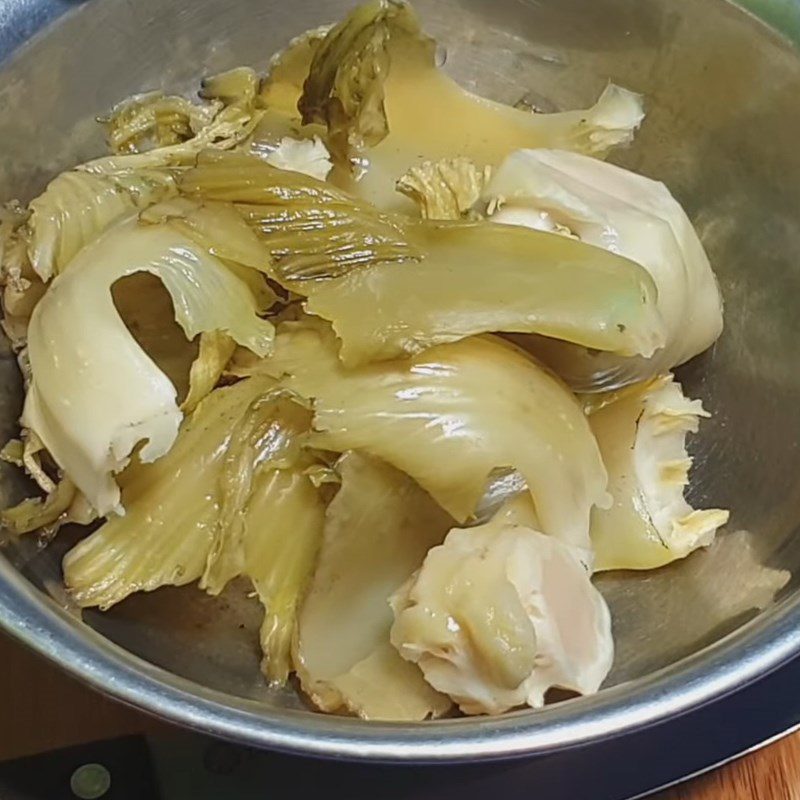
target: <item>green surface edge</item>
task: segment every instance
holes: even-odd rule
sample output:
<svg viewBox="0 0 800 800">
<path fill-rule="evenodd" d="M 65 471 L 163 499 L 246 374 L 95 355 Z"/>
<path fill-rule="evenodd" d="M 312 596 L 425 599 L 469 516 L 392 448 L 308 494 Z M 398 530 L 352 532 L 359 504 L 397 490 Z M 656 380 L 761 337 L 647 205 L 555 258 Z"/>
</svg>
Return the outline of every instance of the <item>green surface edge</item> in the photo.
<svg viewBox="0 0 800 800">
<path fill-rule="evenodd" d="M 739 5 L 782 33 L 796 45 L 800 47 L 800 2 L 796 0 L 735 0 Z"/>
</svg>

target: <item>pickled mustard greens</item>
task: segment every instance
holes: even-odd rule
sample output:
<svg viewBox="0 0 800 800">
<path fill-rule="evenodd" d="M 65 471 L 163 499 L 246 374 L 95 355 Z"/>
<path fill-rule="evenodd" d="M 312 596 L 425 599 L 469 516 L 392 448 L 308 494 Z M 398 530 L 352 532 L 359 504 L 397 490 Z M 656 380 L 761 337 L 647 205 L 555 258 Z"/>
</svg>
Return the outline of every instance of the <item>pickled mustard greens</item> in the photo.
<svg viewBox="0 0 800 800">
<path fill-rule="evenodd" d="M 315 49 L 297 106 L 304 123 L 325 123 L 331 148 L 338 158 L 345 161 L 365 148 L 379 144 L 390 133 L 384 105 L 384 84 L 390 68 L 390 56 L 387 49 L 392 33 L 408 29 L 412 34 L 419 29 L 409 7 L 403 4 L 374 0 L 357 8 L 343 21 L 330 30 Z"/>
<path fill-rule="evenodd" d="M 181 197 L 175 197 L 147 209 L 138 217 L 141 223 L 159 224 L 163 223 L 191 239 L 213 255 L 227 262 L 232 262 L 266 274 L 270 272 L 269 257 L 253 232 L 242 219 L 231 204 L 208 201 L 200 202 Z M 260 306 L 266 310 L 275 298 L 274 294 L 266 294 L 267 288 L 262 281 L 255 281 L 255 276 L 249 275 L 254 280 L 250 288 L 261 287 L 258 291 Z M 238 272 L 239 277 L 243 277 L 249 273 Z"/>
<path fill-rule="evenodd" d="M 410 5 L 392 0 L 374 0 L 354 10 L 345 20 L 332 28 L 315 48 L 302 41 L 298 45 L 311 58 L 302 94 L 296 103 L 305 123 L 315 122 L 327 125 L 329 148 L 337 161 L 356 173 L 355 191 L 382 208 L 403 208 L 402 198 L 391 190 L 397 180 L 419 163 L 460 155 L 471 159 L 480 167 L 498 163 L 511 151 L 525 147 L 559 147 L 602 157 L 613 147 L 630 141 L 643 116 L 640 97 L 617 87 L 609 87 L 593 108 L 556 114 L 535 114 L 495 103 L 464 90 L 435 65 L 435 42 L 424 34 Z M 290 49 L 286 57 L 296 62 L 300 55 Z"/>
<path fill-rule="evenodd" d="M 396 649 L 388 641 L 378 647 L 344 674 L 336 678 L 332 684 L 345 700 L 345 708 L 362 719 L 411 722 L 440 717 L 450 711 L 452 703 L 448 697 L 438 692 L 426 682 L 418 667 L 400 657 Z"/>
<path fill-rule="evenodd" d="M 51 490 L 45 498 L 26 498 L 15 506 L 4 510 L 0 514 L 0 520 L 5 527 L 17 535 L 53 526 L 59 527 L 62 522 L 71 521 L 65 518 L 76 497 L 76 488 L 70 479 L 64 478 Z"/>
<path fill-rule="evenodd" d="M 610 669 L 613 659 L 610 615 L 602 596 L 593 586 L 581 562 L 581 551 L 520 523 L 517 510 L 499 513 L 495 519 L 479 527 L 451 530 L 443 544 L 430 550 L 421 568 L 392 599 L 395 618 L 390 639 L 403 657 L 419 666 L 429 684 L 450 696 L 465 713 L 497 714 L 521 705 L 541 707 L 548 688 L 557 687 L 587 694 L 597 690 Z"/>
<path fill-rule="evenodd" d="M 28 223 L 31 235 L 29 254 L 32 267 L 44 282 L 63 270 L 82 247 L 98 236 L 111 224 L 134 213 L 137 207 L 133 197 L 109 178 L 70 170 L 61 174 L 50 183 L 44 193 L 30 203 L 31 215 Z"/>
<path fill-rule="evenodd" d="M 43 493 L 44 497 L 30 497 L 24 499 L 16 505 L 0 512 L 0 525 L 15 536 L 38 530 L 45 541 L 50 541 L 64 524 L 75 523 L 81 525 L 88 525 L 95 521 L 97 515 L 88 502 L 68 477 L 51 478 L 44 464 L 48 456 L 43 445 L 34 432 L 22 430 L 22 439 L 10 439 L 0 451 L 0 460 L 24 469 Z"/>
<path fill-rule="evenodd" d="M 130 220 L 114 227 L 80 252 L 65 272 L 55 278 L 33 312 L 28 332 L 28 347 L 33 378 L 22 415 L 22 425 L 35 431 L 56 461 L 102 516 L 118 507 L 119 491 L 112 475 L 124 468 L 138 442 L 146 441 L 138 456 L 145 463 L 165 454 L 174 442 L 181 419 L 174 386 L 137 344 L 118 315 L 111 298 L 110 286 L 121 277 L 143 271 L 157 275 L 172 296 L 176 317 L 189 339 L 203 331 L 223 330 L 258 354 L 269 352 L 274 326 L 256 315 L 256 301 L 248 287 L 219 261 L 177 232 L 161 226 L 141 226 Z"/>
<path fill-rule="evenodd" d="M 388 642 L 393 617 L 387 600 L 422 563 L 429 548 L 440 543 L 454 523 L 451 517 L 409 477 L 377 459 L 350 450 L 335 465 L 341 477 L 341 488 L 328 507 L 318 564 L 298 621 L 294 660 L 303 689 L 320 709 L 332 712 L 344 706 L 365 719 L 403 719 L 411 721 L 439 715 L 449 708 L 451 703 L 431 690 L 416 667 L 405 664 Z"/>
<path fill-rule="evenodd" d="M 654 279 L 658 291 L 657 306 L 665 325 L 666 341 L 653 357 L 629 359 L 615 355 L 591 353 L 555 341 L 531 343 L 531 347 L 558 370 L 577 391 L 603 390 L 652 377 L 675 367 L 710 347 L 722 331 L 722 303 L 717 283 L 704 250 L 686 214 L 663 184 L 581 154 L 549 150 L 521 150 L 508 156 L 485 189 L 484 196 L 495 209 L 491 220 L 555 231 L 558 226 L 588 243 L 609 249 L 642 265 Z"/>
<path fill-rule="evenodd" d="M 33 269 L 28 256 L 28 247 L 25 234 L 30 213 L 18 203 L 13 201 L 0 207 L 0 281 L 2 285 L 3 329 L 17 352 L 23 350 L 27 336 L 27 328 L 31 313 L 44 292 L 45 285 Z M 20 364 L 25 380 L 29 379 L 24 362 Z"/>
<path fill-rule="evenodd" d="M 262 471 L 255 479 L 244 522 L 244 571 L 251 579 L 256 592 L 265 609 L 265 615 L 260 632 L 260 642 L 263 654 L 262 671 L 271 685 L 282 686 L 293 669 L 290 652 L 296 626 L 297 612 L 313 570 L 320 542 L 325 508 L 319 493 L 308 476 L 297 470 Z"/>
<path fill-rule="evenodd" d="M 320 539 L 324 507 L 311 481 L 302 473 L 308 457 L 300 455 L 299 440 L 310 418 L 309 412 L 278 391 L 269 378 L 257 377 L 212 392 L 184 423 L 173 447 L 163 458 L 146 465 L 136 460 L 119 476 L 126 515 L 112 516 L 102 527 L 69 551 L 64 560 L 65 583 L 80 606 L 108 608 L 136 591 L 151 591 L 163 585 L 182 585 L 202 579 L 201 586 L 216 594 L 228 579 L 240 575 L 249 577 L 266 610 L 261 636 L 265 673 L 272 682 L 284 683 L 289 672 L 289 655 L 297 604 L 309 578 Z"/>
<path fill-rule="evenodd" d="M 161 91 L 131 96 L 113 108 L 104 122 L 107 129 L 107 139 L 110 150 L 114 153 L 136 153 L 156 148 L 179 144 L 192 138 L 212 121 L 222 107 L 222 103 L 201 104 L 193 103 L 180 96 L 165 96 Z"/>
<path fill-rule="evenodd" d="M 670 375 L 628 389 L 607 406 L 590 415 L 589 422 L 598 442 L 609 476 L 609 490 L 615 500 L 609 509 L 596 509 L 592 516 L 591 533 L 596 555 L 595 569 L 652 569 L 686 556 L 695 549 L 711 544 L 718 528 L 727 522 L 729 513 L 721 509 L 695 510 L 685 501 L 683 494 L 688 483 L 692 461 L 685 448 L 686 434 L 697 432 L 700 418 L 709 416 L 699 400 L 690 400 L 683 395 L 680 384 Z"/>
<path fill-rule="evenodd" d="M 146 465 L 136 458 L 119 476 L 125 516 L 111 516 L 103 526 L 69 551 L 64 561 L 65 582 L 80 606 L 110 607 L 135 591 L 149 591 L 164 585 L 179 585 L 198 580 L 203 574 L 220 516 L 220 477 L 231 436 L 231 420 L 238 421 L 254 400 L 274 389 L 274 381 L 262 377 L 250 379 L 212 393 L 183 424 L 173 446 L 164 457 Z"/>
<path fill-rule="evenodd" d="M 581 408 L 559 380 L 518 349 L 495 337 L 472 337 L 453 344 L 434 347 L 412 358 L 346 369 L 338 359 L 335 338 L 327 326 L 311 319 L 280 326 L 273 355 L 252 368 L 278 378 L 287 388 L 314 400 L 314 431 L 309 440 L 317 448 L 339 452 L 356 449 L 381 458 L 413 478 L 458 521 L 465 521 L 475 512 L 493 469 L 499 465 L 515 467 L 525 478 L 544 531 L 587 550 L 586 559 L 590 561 L 588 531 L 591 506 L 606 504 L 606 475 L 597 447 Z"/>
<path fill-rule="evenodd" d="M 300 172 L 323 182 L 333 167 L 328 151 L 320 138 L 316 136 L 311 140 L 297 140 L 287 136 L 279 141 L 277 147 L 267 153 L 265 158 L 266 162 L 279 169 Z"/>
<path fill-rule="evenodd" d="M 656 308 L 656 294 L 649 276 L 627 260 L 562 236 L 481 222 L 423 222 L 408 228 L 408 239 L 424 257 L 398 268 L 382 263 L 370 269 L 355 270 L 338 281 L 313 290 L 306 307 L 309 312 L 330 320 L 342 343 L 342 359 L 348 365 L 418 353 L 432 346 L 491 331 L 536 333 L 599 350 L 630 355 L 652 355 L 663 342 L 663 325 Z"/>
<path fill-rule="evenodd" d="M 160 93 L 138 95 L 112 109 L 106 123 L 110 148 L 114 154 L 89 161 L 79 168 L 88 172 L 121 177 L 164 168 L 185 166 L 192 163 L 200 151 L 208 148 L 229 149 L 245 141 L 257 127 L 265 112 L 256 108 L 257 77 L 250 68 L 239 68 L 204 80 L 201 93 L 207 102 L 203 104 L 192 104 L 182 98 L 166 97 Z"/>
<path fill-rule="evenodd" d="M 0 459 L 25 470 L 41 491 L 0 512 L 0 526 L 14 536 L 36 531 L 46 543 L 67 523 L 96 527 L 63 558 L 64 585 L 78 606 L 107 609 L 135 593 L 188 584 L 214 595 L 247 581 L 264 614 L 258 637 L 263 677 L 271 687 L 295 686 L 319 711 L 414 723 L 451 714 L 499 714 L 522 705 L 539 708 L 550 688 L 596 693 L 612 664 L 610 613 L 592 581 L 593 570 L 655 568 L 709 544 L 729 512 L 693 509 L 684 497 L 691 475 L 685 441 L 706 414 L 699 400 L 688 400 L 669 370 L 710 346 L 722 330 L 721 303 L 713 273 L 691 222 L 665 186 L 599 160 L 631 140 L 644 115 L 640 96 L 610 84 L 591 108 L 543 115 L 501 105 L 464 90 L 436 66 L 435 47 L 407 2 L 370 0 L 340 22 L 302 34 L 272 59 L 264 78 L 247 66 L 204 78 L 196 99 L 149 91 L 120 102 L 103 118 L 110 153 L 61 173 L 27 207 L 15 201 L 0 206 L 0 274 L 4 328 L 18 359 L 26 392 L 20 434 L 0 449 Z"/>
<path fill-rule="evenodd" d="M 181 406 L 181 410 L 185 413 L 193 411 L 201 400 L 214 389 L 236 348 L 236 341 L 227 334 L 219 330 L 200 333 L 199 349 L 197 357 L 190 367 L 189 380 L 189 391 Z"/>
<path fill-rule="evenodd" d="M 213 594 L 219 594 L 228 582 L 244 571 L 247 558 L 245 543 L 249 538 L 248 528 L 258 523 L 248 519 L 253 507 L 274 492 L 277 500 L 283 495 L 291 496 L 295 491 L 293 485 L 288 488 L 268 486 L 256 491 L 254 483 L 265 469 L 278 470 L 306 466 L 302 457 L 302 436 L 310 428 L 311 412 L 293 398 L 276 392 L 254 399 L 242 417 L 230 426 L 229 441 L 219 482 L 220 498 L 219 523 L 212 541 L 201 585 Z M 305 479 L 301 482 L 311 487 L 310 481 Z"/>
<path fill-rule="evenodd" d="M 436 162 L 427 161 L 411 169 L 396 182 L 397 190 L 411 199 L 418 205 L 421 216 L 425 219 L 448 220 L 459 219 L 470 211 L 479 199 L 487 179 L 488 168 L 480 169 L 469 159 L 462 157 L 443 159 Z"/>
<path fill-rule="evenodd" d="M 236 153 L 203 153 L 196 167 L 183 173 L 178 180 L 180 191 L 190 198 L 205 198 L 232 203 L 247 222 L 265 241 L 273 278 L 287 288 L 305 295 L 313 286 L 312 282 L 339 277 L 357 268 L 377 263 L 397 263 L 421 257 L 403 237 L 400 220 L 390 217 L 339 189 L 298 172 L 279 169 L 253 156 Z"/>
<path fill-rule="evenodd" d="M 332 321 L 338 336 L 343 340 L 342 359 L 350 365 L 416 353 L 427 347 L 490 331 L 533 332 L 616 353 L 651 355 L 664 341 L 653 282 L 643 268 L 612 253 L 571 239 L 477 221 L 417 221 L 381 212 L 342 191 L 301 174 L 286 173 L 252 157 L 234 153 L 208 153 L 199 165 L 178 177 L 179 191 L 191 198 L 205 197 L 233 204 L 264 240 L 272 257 L 271 276 L 291 291 L 309 296 L 308 311 Z"/>
</svg>

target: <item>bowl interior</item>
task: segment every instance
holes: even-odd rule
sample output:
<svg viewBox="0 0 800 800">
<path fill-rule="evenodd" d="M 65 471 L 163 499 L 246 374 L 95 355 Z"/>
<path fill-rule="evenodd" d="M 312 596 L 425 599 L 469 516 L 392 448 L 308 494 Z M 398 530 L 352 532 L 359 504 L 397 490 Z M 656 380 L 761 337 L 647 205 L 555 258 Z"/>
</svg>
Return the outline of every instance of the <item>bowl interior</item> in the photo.
<svg viewBox="0 0 800 800">
<path fill-rule="evenodd" d="M 710 549 L 656 572 L 606 574 L 597 580 L 612 609 L 618 650 L 609 686 L 639 678 L 697 652 L 761 614 L 774 600 L 797 592 L 800 540 L 794 537 L 800 518 L 800 373 L 795 367 L 800 318 L 795 307 L 800 297 L 800 59 L 791 44 L 744 11 L 719 0 L 542 0 L 417 0 L 425 24 L 446 48 L 446 69 L 468 87 L 495 99 L 512 103 L 524 98 L 544 110 L 586 106 L 610 80 L 645 94 L 647 118 L 632 147 L 612 159 L 666 183 L 688 211 L 701 236 L 719 278 L 726 305 L 726 330 L 714 349 L 678 371 L 691 397 L 700 397 L 714 416 L 691 441 L 695 462 L 690 498 L 696 504 L 731 508 L 731 522 Z M 30 198 L 59 170 L 101 152 L 102 138 L 93 118 L 130 93 L 155 88 L 192 92 L 202 75 L 244 63 L 264 68 L 269 56 L 302 30 L 339 18 L 351 4 L 334 0 L 255 1 L 92 0 L 75 4 L 0 65 L 0 199 Z M 269 692 L 259 676 L 257 635 L 261 612 L 236 584 L 216 599 L 186 587 L 133 597 L 106 614 L 87 612 L 84 620 L 103 635 L 154 664 L 233 697 L 258 699 L 273 709 L 303 706 L 292 691 Z M 59 561 L 70 535 L 41 550 L 31 538 L 7 546 L 4 553 L 31 582 L 66 605 L 59 583 Z M 13 435 L 22 389 L 7 346 L 0 367 L 0 435 Z M 0 464 L 0 502 L 19 498 L 24 485 L 12 469 Z M 799 7 L 793 3 L 775 3 L 790 17 Z M 0 47 L 18 44 L 0 29 Z"/>
</svg>

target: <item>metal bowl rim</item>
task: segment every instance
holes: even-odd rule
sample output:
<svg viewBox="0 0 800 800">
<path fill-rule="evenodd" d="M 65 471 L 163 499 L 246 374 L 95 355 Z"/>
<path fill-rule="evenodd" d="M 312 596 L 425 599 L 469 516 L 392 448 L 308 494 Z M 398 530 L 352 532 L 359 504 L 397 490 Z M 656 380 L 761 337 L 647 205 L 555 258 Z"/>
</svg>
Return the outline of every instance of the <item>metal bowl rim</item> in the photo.
<svg viewBox="0 0 800 800">
<path fill-rule="evenodd" d="M 647 676 L 604 690 L 594 696 L 567 701 L 536 712 L 518 712 L 498 718 L 469 718 L 410 724 L 382 724 L 287 709 L 276 713 L 256 702 L 207 688 L 148 663 L 101 636 L 38 591 L 4 557 L 0 559 L 0 627 L 83 682 L 111 697 L 182 726 L 246 744 L 287 752 L 341 759 L 387 762 L 448 762 L 497 759 L 539 755 L 625 734 L 653 725 L 719 698 L 763 676 L 800 652 L 800 595 L 786 599 L 707 648 Z"/>
<path fill-rule="evenodd" d="M 713 644 L 648 675 L 602 691 L 594 696 L 564 702 L 536 712 L 519 712 L 496 718 L 471 718 L 411 724 L 383 724 L 285 709 L 278 712 L 253 701 L 216 691 L 151 664 L 110 641 L 74 617 L 20 574 L 4 555 L 0 554 L 0 628 L 80 681 L 109 696 L 161 718 L 192 729 L 242 743 L 292 753 L 361 761 L 425 763 L 499 759 L 540 755 L 632 733 L 721 698 L 768 674 L 800 653 L 800 594 L 787 598 Z M 62 0 L 46 0 L 29 39 L 14 49 L 11 59 L 45 35 L 51 20 L 79 11 Z M 725 0 L 760 24 L 763 33 L 778 38 L 783 46 L 793 46 L 789 38 L 747 7 Z M 11 5 L 11 11 L 26 12 L 25 2 Z"/>
</svg>

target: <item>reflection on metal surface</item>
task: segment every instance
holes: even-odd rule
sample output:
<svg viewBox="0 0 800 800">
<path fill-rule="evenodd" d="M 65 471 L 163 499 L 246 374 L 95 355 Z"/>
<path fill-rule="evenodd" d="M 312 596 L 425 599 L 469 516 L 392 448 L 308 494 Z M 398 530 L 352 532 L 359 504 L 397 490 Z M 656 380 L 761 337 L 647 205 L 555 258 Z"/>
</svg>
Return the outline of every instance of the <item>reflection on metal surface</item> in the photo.
<svg viewBox="0 0 800 800">
<path fill-rule="evenodd" d="M 0 5 L 0 62 L 50 22 L 56 19 L 74 7 L 80 4 L 80 0 L 12 0 L 7 0 Z"/>
<path fill-rule="evenodd" d="M 689 396 L 700 397 L 714 416 L 691 442 L 696 454 L 693 505 L 732 508 L 732 523 L 711 550 L 653 573 L 611 575 L 600 582 L 614 613 L 619 649 L 610 688 L 599 695 L 497 720 L 450 720 L 418 726 L 393 726 L 311 715 L 293 693 L 274 694 L 256 687 L 257 657 L 251 605 L 238 597 L 215 604 L 188 589 L 133 599 L 103 617 L 86 616 L 105 638 L 62 610 L 63 594 L 48 602 L 37 587 L 56 591 L 60 544 L 39 552 L 31 539 L 9 547 L 0 563 L 0 621 L 7 628 L 96 687 L 187 725 L 256 744 L 355 758 L 448 760 L 547 751 L 637 728 L 732 690 L 800 651 L 800 410 L 800 372 L 794 367 L 800 324 L 795 305 L 800 294 L 800 147 L 800 59 L 787 41 L 723 0 L 542 0 L 536 4 L 504 0 L 418 0 L 426 26 L 447 46 L 447 70 L 487 96 L 513 103 L 526 95 L 557 108 L 586 106 L 609 79 L 646 95 L 648 116 L 633 148 L 617 155 L 619 162 L 667 183 L 696 222 L 720 279 L 726 303 L 726 331 L 714 349 L 680 371 Z M 343 14 L 350 0 L 196 2 L 7 0 L 0 8 L 0 78 L 0 198 L 32 196 L 55 171 L 97 153 L 102 145 L 93 117 L 129 93 L 157 87 L 189 90 L 202 74 L 245 62 L 260 66 L 294 34 Z M 12 433 L 21 397 L 14 362 L 4 350 L 0 366 L 0 436 Z M 20 492 L 19 480 L 0 464 L 0 501 Z M 59 21 L 13 53 L 20 40 L 61 14 Z M 782 602 L 759 611 L 776 590 Z"/>
</svg>

